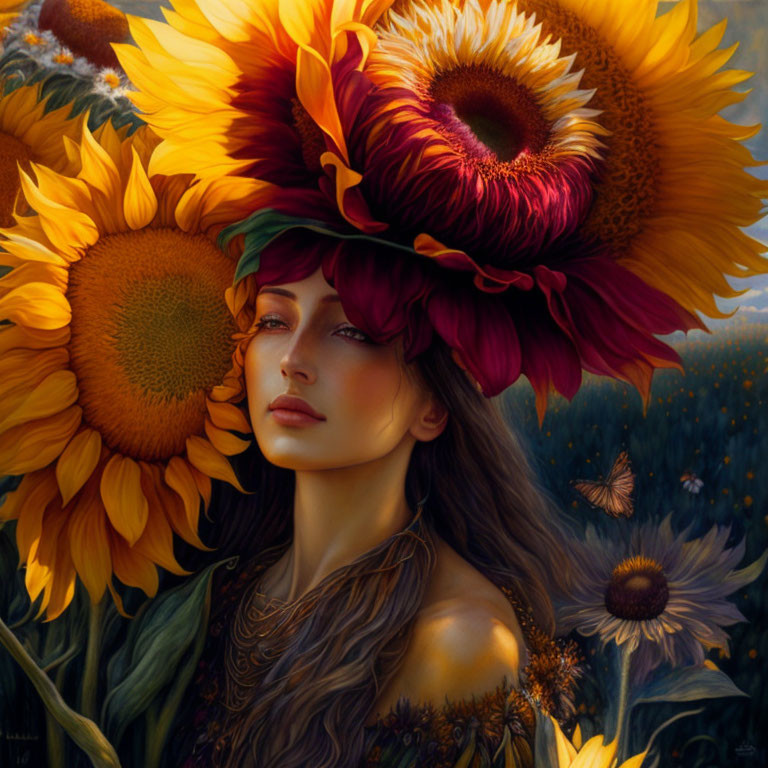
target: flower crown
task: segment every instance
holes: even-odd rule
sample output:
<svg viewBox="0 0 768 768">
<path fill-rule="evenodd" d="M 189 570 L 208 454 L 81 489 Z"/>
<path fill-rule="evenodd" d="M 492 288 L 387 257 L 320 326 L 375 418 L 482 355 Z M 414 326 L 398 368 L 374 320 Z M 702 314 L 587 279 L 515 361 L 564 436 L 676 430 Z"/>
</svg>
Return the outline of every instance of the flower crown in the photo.
<svg viewBox="0 0 768 768">
<path fill-rule="evenodd" d="M 722 68 L 734 49 L 718 49 L 724 23 L 696 36 L 696 0 L 683 0 L 658 17 L 656 0 L 622 4 L 607 0 L 400 0 L 233 2 L 189 0 L 167 14 L 168 25 L 130 18 L 131 31 L 139 47 L 116 46 L 119 59 L 138 90 L 131 98 L 163 141 L 150 166 L 153 173 L 194 172 L 202 178 L 224 174 L 238 179 L 254 213 L 224 234 L 243 250 L 237 276 L 260 279 L 264 254 L 291 261 L 296 249 L 280 243 L 287 232 L 303 229 L 342 241 L 342 255 L 325 274 L 336 282 L 345 309 L 363 294 L 369 307 L 367 331 L 385 339 L 393 327 L 411 327 L 410 357 L 418 353 L 432 332 L 443 338 L 489 397 L 525 374 L 535 388 L 540 418 L 552 388 L 571 398 L 580 386 L 582 369 L 632 382 L 647 399 L 654 368 L 680 366 L 679 357 L 655 336 L 703 326 L 696 312 L 720 316 L 712 296 L 735 296 L 724 275 L 746 276 L 767 270 L 760 245 L 739 229 L 758 220 L 768 187 L 743 169 L 757 164 L 739 141 L 757 132 L 718 117 L 718 110 L 745 97 L 731 88 L 750 74 Z M 392 280 L 376 285 L 341 275 L 367 250 L 413 266 L 420 287 L 386 299 L 382 291 L 399 291 Z M 398 318 L 376 329 L 379 300 Z"/>
</svg>

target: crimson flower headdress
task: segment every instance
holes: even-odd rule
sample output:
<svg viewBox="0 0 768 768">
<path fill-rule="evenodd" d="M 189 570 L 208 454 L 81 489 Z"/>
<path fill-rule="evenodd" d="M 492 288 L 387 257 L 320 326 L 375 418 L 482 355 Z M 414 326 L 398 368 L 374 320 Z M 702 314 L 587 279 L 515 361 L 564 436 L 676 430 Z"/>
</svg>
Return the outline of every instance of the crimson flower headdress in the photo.
<svg viewBox="0 0 768 768">
<path fill-rule="evenodd" d="M 525 374 L 535 388 L 540 419 L 552 388 L 571 398 L 580 386 L 582 369 L 631 382 L 647 399 L 654 368 L 680 366 L 678 355 L 656 336 L 703 326 L 696 312 L 719 315 L 713 296 L 736 296 L 725 275 L 746 276 L 766 271 L 761 245 L 740 230 L 758 220 L 768 186 L 744 170 L 758 164 L 741 142 L 758 130 L 726 122 L 717 112 L 745 96 L 732 89 L 750 73 L 722 69 L 734 50 L 719 48 L 724 24 L 696 36 L 696 0 L 681 0 L 661 16 L 656 1 L 570 0 L 404 0 L 391 7 L 389 0 L 176 0 L 165 24 L 130 18 L 131 31 L 139 47 L 116 46 L 118 57 L 137 90 L 131 98 L 163 141 L 151 160 L 152 173 L 194 172 L 201 178 L 232 176 L 253 214 L 224 231 L 224 239 L 242 250 L 232 306 L 247 337 L 250 301 L 256 282 L 290 280 L 321 264 L 351 320 L 379 341 L 404 333 L 407 359 L 413 359 L 438 334 L 490 397 Z"/>
</svg>

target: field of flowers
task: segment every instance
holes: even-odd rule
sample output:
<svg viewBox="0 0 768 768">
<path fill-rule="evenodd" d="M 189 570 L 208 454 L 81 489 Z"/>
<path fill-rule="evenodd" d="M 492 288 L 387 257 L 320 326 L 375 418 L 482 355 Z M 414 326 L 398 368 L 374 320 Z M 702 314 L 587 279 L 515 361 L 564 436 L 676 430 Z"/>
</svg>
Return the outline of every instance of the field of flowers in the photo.
<svg viewBox="0 0 768 768">
<path fill-rule="evenodd" d="M 536 418 L 533 395 L 525 383 L 510 389 L 504 403 L 510 418 L 529 445 L 539 475 L 561 509 L 574 523 L 591 524 L 612 536 L 621 536 L 625 520 L 614 520 L 582 499 L 571 485 L 575 479 L 595 479 L 607 474 L 620 450 L 627 450 L 636 476 L 634 519 L 648 521 L 670 515 L 675 532 L 691 526 L 690 538 L 700 536 L 714 525 L 731 525 L 730 547 L 746 536 L 745 565 L 754 561 L 768 546 L 768 476 L 763 465 L 768 454 L 768 323 L 733 322 L 723 330 L 674 343 L 684 362 L 685 374 L 673 370 L 657 373 L 646 414 L 639 395 L 629 387 L 611 381 L 591 380 L 570 403 L 559 397 L 554 398 L 540 429 Z M 732 639 L 730 659 L 722 652 L 710 652 L 710 659 L 752 698 L 727 698 L 707 702 L 702 714 L 676 722 L 660 738 L 661 766 L 755 766 L 768 764 L 768 684 L 768 597 L 765 575 L 730 598 L 750 621 L 727 628 Z M 580 711 L 585 720 L 600 713 L 597 684 L 607 668 L 593 644 L 582 641 L 584 652 L 593 661 L 586 677 Z M 658 721 L 685 708 L 679 705 L 665 705 L 663 713 L 641 706 L 634 717 L 634 725 L 646 738 Z M 698 494 L 687 491 L 680 477 L 691 472 L 703 481 Z"/>
</svg>

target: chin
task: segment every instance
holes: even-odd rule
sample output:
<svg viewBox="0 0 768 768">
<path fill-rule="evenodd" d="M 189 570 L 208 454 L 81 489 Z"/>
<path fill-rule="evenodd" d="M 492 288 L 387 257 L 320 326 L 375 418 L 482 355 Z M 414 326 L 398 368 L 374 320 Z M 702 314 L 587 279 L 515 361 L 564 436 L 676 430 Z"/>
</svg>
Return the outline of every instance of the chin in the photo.
<svg viewBox="0 0 768 768">
<path fill-rule="evenodd" d="M 292 449 L 285 446 L 281 449 L 273 445 L 266 450 L 259 444 L 262 453 L 267 461 L 275 466 L 296 471 L 315 471 L 340 469 L 366 463 L 366 457 L 329 456 L 328 450 L 323 446 L 312 446 L 313 450 L 308 450 L 306 445 Z"/>
<path fill-rule="evenodd" d="M 259 448 L 267 461 L 276 466 L 297 471 L 307 470 L 319 470 L 335 468 L 339 465 L 329 460 L 327 451 L 323 451 L 321 446 L 313 446 L 311 450 L 306 450 L 310 447 L 305 444 L 300 446 L 280 446 L 272 445 L 264 446 L 259 442 Z"/>
</svg>

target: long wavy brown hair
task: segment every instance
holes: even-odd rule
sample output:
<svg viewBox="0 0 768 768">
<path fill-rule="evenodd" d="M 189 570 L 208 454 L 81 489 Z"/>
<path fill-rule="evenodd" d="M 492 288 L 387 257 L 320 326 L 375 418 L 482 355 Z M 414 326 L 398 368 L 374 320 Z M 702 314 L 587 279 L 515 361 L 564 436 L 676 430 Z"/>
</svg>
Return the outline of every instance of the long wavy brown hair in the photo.
<svg viewBox="0 0 768 768">
<path fill-rule="evenodd" d="M 531 610 L 539 627 L 550 633 L 555 629 L 551 596 L 566 587 L 570 575 L 563 568 L 566 537 L 546 495 L 538 487 L 520 441 L 508 425 L 498 402 L 480 395 L 452 359 L 449 349 L 439 340 L 415 361 L 420 379 L 448 408 L 447 428 L 436 440 L 415 445 L 406 479 L 406 498 L 414 511 L 423 499 L 423 511 L 407 529 L 333 574 L 299 600 L 280 611 L 267 633 L 270 656 L 264 654 L 261 621 L 245 598 L 231 627 L 227 651 L 224 707 L 228 712 L 223 731 L 229 747 L 220 754 L 219 764 L 228 768 L 326 768 L 359 765 L 364 755 L 364 725 L 380 692 L 399 669 L 434 565 L 434 536 L 438 535 L 495 584 L 513 589 Z M 255 542 L 256 550 L 282 551 L 291 539 L 294 472 L 268 464 L 256 450 L 238 469 L 256 492 L 235 502 L 226 515 L 217 545 L 219 554 L 243 553 L 243 542 Z"/>
</svg>

